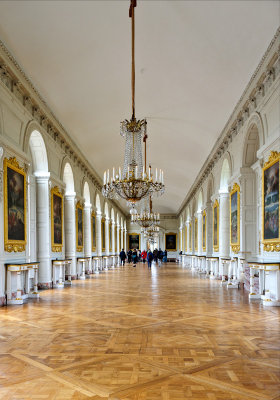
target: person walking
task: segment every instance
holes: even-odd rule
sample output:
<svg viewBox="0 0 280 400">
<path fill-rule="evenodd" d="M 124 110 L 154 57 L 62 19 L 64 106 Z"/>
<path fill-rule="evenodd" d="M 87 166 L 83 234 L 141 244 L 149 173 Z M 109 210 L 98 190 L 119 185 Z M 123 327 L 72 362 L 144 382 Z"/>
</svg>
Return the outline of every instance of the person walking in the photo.
<svg viewBox="0 0 280 400">
<path fill-rule="evenodd" d="M 146 262 L 147 254 L 146 250 L 145 250 L 141 253 L 141 257 L 144 264 Z"/>
<path fill-rule="evenodd" d="M 159 248 L 158 253 L 158 266 L 160 267 L 162 263 L 163 257 L 163 253 L 161 249 L 162 248 Z"/>
<path fill-rule="evenodd" d="M 166 263 L 167 263 L 167 253 L 166 249 L 163 253 L 163 262 Z"/>
<path fill-rule="evenodd" d="M 130 249 L 127 254 L 128 258 L 128 263 L 131 263 L 132 261 L 132 250 Z"/>
<path fill-rule="evenodd" d="M 151 265 L 153 260 L 153 254 L 149 249 L 147 256 L 148 265 L 148 269 L 151 269 Z"/>
<path fill-rule="evenodd" d="M 137 251 L 135 248 L 132 254 L 132 257 L 133 267 L 136 267 L 137 261 L 138 256 Z"/>
<path fill-rule="evenodd" d="M 153 258 L 156 264 L 158 261 L 158 251 L 156 247 L 153 252 Z"/>
<path fill-rule="evenodd" d="M 124 250 L 123 248 L 119 255 L 120 257 L 122 267 L 123 266 L 125 265 L 126 255 L 125 251 Z"/>
</svg>

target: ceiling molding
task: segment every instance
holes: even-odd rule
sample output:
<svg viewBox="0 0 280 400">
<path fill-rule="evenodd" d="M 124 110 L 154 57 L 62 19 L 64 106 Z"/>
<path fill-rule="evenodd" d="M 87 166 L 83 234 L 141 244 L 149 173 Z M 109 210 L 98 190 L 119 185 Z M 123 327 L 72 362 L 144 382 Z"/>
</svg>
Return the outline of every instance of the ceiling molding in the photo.
<svg viewBox="0 0 280 400">
<path fill-rule="evenodd" d="M 102 181 L 100 177 L 71 138 L 59 120 L 54 114 L 26 74 L 0 39 L 0 80 L 10 92 L 25 109 L 33 120 L 39 123 L 43 130 L 59 145 L 61 149 L 72 161 L 75 166 L 82 170 L 85 176 L 94 186 L 100 192 L 102 188 Z M 125 216 L 129 215 L 127 210 L 123 210 L 118 203 L 114 201 L 110 201 L 119 212 Z"/>
<path fill-rule="evenodd" d="M 221 133 L 215 143 L 209 155 L 204 163 L 180 207 L 177 213 L 177 218 L 195 195 L 197 191 L 208 177 L 217 162 L 225 152 L 234 138 L 238 133 L 252 113 L 256 111 L 258 105 L 266 94 L 268 90 L 280 73 L 280 48 L 279 44 L 280 34 L 280 28 L 278 28 L 272 40 L 250 80 Z M 275 67 L 276 63 L 279 65 Z"/>
</svg>

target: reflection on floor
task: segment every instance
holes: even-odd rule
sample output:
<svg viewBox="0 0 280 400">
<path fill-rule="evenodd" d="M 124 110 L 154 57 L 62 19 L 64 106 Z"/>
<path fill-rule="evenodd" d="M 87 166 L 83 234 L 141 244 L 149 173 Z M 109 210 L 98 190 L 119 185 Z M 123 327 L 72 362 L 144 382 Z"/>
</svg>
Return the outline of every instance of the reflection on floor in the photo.
<svg viewBox="0 0 280 400">
<path fill-rule="evenodd" d="M 10 400 L 45 399 L 66 400 L 70 399 L 169 400 L 196 399 L 211 400 L 244 400 L 248 399 L 271 400 L 280 399 L 280 329 L 278 308 L 265 309 L 257 303 L 248 303 L 247 294 L 239 290 L 228 291 L 217 282 L 201 278 L 178 265 L 169 264 L 160 268 L 154 266 L 150 272 L 144 265 L 122 267 L 93 277 L 85 281 L 75 281 L 71 289 L 43 291 L 40 299 L 21 306 L 11 306 L 0 309 L 0 399 Z"/>
</svg>

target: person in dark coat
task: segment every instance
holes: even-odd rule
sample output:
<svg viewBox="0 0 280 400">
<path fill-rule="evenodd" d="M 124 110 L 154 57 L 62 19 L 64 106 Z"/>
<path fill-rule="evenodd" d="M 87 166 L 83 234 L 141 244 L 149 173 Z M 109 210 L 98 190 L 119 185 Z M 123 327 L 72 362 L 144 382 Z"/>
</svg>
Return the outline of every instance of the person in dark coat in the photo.
<svg viewBox="0 0 280 400">
<path fill-rule="evenodd" d="M 130 249 L 127 254 L 128 258 L 128 263 L 131 263 L 132 261 L 132 250 Z"/>
<path fill-rule="evenodd" d="M 136 266 L 138 259 L 138 253 L 136 249 L 135 248 L 132 254 L 132 257 L 133 267 L 137 267 Z"/>
<path fill-rule="evenodd" d="M 167 263 L 167 253 L 166 249 L 163 253 L 163 262 L 166 263 Z"/>
<path fill-rule="evenodd" d="M 163 252 L 159 247 L 158 254 L 158 262 L 159 268 L 161 266 L 163 258 Z"/>
<path fill-rule="evenodd" d="M 120 256 L 121 264 L 122 265 L 123 265 L 124 267 L 126 258 L 126 254 L 123 248 L 119 255 Z"/>
<path fill-rule="evenodd" d="M 156 249 L 154 249 L 153 254 L 153 258 L 155 262 L 156 264 L 158 260 L 158 250 Z"/>
<path fill-rule="evenodd" d="M 149 249 L 147 256 L 148 266 L 149 270 L 151 267 L 151 266 L 153 259 L 153 254 Z"/>
</svg>

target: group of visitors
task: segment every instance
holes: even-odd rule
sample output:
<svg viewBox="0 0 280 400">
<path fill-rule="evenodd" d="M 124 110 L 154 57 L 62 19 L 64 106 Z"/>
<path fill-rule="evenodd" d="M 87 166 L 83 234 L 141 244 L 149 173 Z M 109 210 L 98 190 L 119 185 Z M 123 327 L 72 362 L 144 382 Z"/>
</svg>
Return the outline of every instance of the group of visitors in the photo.
<svg viewBox="0 0 280 400">
<path fill-rule="evenodd" d="M 141 259 L 144 264 L 145 263 L 147 259 L 148 267 L 150 269 L 153 261 L 160 267 L 162 263 L 163 262 L 167 262 L 167 251 L 162 251 L 159 247 L 159 251 L 158 249 L 154 249 L 153 253 L 149 248 L 148 252 L 145 250 L 141 251 L 136 249 L 132 250 L 130 249 L 127 253 L 127 255 L 123 248 L 119 255 L 120 257 L 121 265 L 125 264 L 126 258 L 128 263 L 133 263 L 133 266 L 136 267 L 137 262 L 141 261 Z"/>
</svg>

